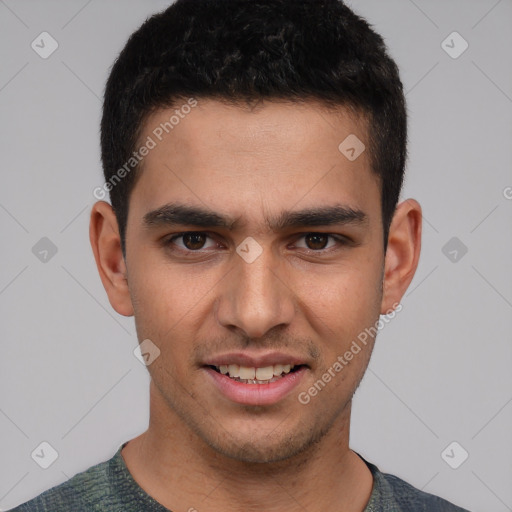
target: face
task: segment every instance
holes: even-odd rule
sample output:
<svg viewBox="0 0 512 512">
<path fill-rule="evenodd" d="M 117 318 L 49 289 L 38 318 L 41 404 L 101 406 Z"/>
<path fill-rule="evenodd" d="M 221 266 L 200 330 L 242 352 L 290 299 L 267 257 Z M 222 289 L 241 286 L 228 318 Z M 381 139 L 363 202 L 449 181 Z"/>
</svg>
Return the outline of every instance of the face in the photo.
<svg viewBox="0 0 512 512">
<path fill-rule="evenodd" d="M 351 161 L 337 147 L 351 133 L 366 144 L 365 123 L 341 110 L 328 111 L 313 103 L 299 105 L 273 101 L 253 109 L 203 99 L 167 133 L 157 129 L 173 115 L 175 109 L 161 110 L 147 120 L 141 142 L 151 137 L 156 144 L 146 157 L 130 199 L 126 236 L 126 277 L 139 340 L 149 339 L 161 353 L 148 367 L 160 416 L 178 420 L 216 452 L 241 461 L 265 462 L 282 460 L 305 451 L 349 417 L 351 398 L 368 364 L 374 340 L 369 338 L 340 371 L 332 370 L 365 329 L 374 326 L 388 305 L 383 303 L 384 253 L 379 183 L 370 169 L 367 151 Z"/>
</svg>

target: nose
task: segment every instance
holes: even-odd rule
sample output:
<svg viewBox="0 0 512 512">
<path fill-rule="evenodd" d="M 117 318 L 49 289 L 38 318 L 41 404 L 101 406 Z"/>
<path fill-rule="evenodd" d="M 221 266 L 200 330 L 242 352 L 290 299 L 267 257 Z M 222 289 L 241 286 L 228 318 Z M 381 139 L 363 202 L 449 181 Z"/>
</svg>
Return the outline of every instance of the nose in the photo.
<svg viewBox="0 0 512 512">
<path fill-rule="evenodd" d="M 266 247 L 256 260 L 249 263 L 237 254 L 234 255 L 234 267 L 222 284 L 216 309 L 217 319 L 222 326 L 231 329 L 240 329 L 247 337 L 258 338 L 263 336 L 272 329 L 278 326 L 287 326 L 292 322 L 295 312 L 294 294 L 288 277 L 283 270 L 284 262 L 278 262 L 279 256 L 273 254 L 270 248 Z"/>
</svg>

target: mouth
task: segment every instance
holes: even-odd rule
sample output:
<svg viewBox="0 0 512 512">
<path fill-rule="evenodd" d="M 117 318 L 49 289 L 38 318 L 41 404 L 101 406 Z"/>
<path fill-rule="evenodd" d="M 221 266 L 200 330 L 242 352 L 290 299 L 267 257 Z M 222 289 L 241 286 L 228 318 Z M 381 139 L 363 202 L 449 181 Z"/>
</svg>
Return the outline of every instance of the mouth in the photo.
<svg viewBox="0 0 512 512">
<path fill-rule="evenodd" d="M 284 356 L 268 356 L 257 361 L 253 358 L 237 355 L 238 363 L 231 363 L 232 359 L 228 356 L 224 356 L 218 361 L 211 361 L 207 364 L 202 366 L 205 376 L 213 386 L 223 397 L 231 402 L 247 405 L 262 406 L 269 406 L 279 403 L 291 394 L 293 390 L 297 388 L 305 378 L 310 369 L 308 365 L 302 364 L 298 361 L 292 361 Z M 271 364 L 271 358 L 280 361 Z"/>
<path fill-rule="evenodd" d="M 247 384 L 269 384 L 278 381 L 288 375 L 297 372 L 306 367 L 303 363 L 298 365 L 292 364 L 278 364 L 261 367 L 249 367 L 236 364 L 230 364 L 228 365 L 206 365 L 207 368 L 210 368 L 216 372 L 227 377 L 236 382 Z"/>
</svg>

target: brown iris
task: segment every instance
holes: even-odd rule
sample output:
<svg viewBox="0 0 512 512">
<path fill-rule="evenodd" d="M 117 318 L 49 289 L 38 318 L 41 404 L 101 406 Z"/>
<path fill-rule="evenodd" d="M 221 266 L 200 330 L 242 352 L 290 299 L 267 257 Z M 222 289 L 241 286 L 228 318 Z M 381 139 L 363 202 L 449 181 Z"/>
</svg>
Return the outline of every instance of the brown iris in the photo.
<svg viewBox="0 0 512 512">
<path fill-rule="evenodd" d="M 304 236 L 308 246 L 312 245 L 314 246 L 309 248 L 313 249 L 318 250 L 325 248 L 328 239 L 328 235 L 320 234 L 316 233 L 310 233 Z"/>
<path fill-rule="evenodd" d="M 204 233 L 187 233 L 183 235 L 183 242 L 186 247 L 190 250 L 196 250 L 200 249 L 204 244 L 207 237 Z"/>
</svg>

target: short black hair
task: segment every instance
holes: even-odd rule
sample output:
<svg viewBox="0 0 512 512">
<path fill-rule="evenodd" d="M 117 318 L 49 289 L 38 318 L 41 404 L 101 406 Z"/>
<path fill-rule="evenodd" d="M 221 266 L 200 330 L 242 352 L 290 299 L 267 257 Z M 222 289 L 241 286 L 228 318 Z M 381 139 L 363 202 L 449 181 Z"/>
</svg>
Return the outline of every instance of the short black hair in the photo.
<svg viewBox="0 0 512 512">
<path fill-rule="evenodd" d="M 280 99 L 295 102 L 317 100 L 329 107 L 341 106 L 361 114 L 366 121 L 368 141 L 366 145 L 372 170 L 379 179 L 385 250 L 390 225 L 401 191 L 407 155 L 407 117 L 404 93 L 397 66 L 388 53 L 382 37 L 340 0 L 178 0 L 165 10 L 148 18 L 130 37 L 113 66 L 106 84 L 101 125 L 101 154 L 106 185 L 119 226 L 122 246 L 125 255 L 125 239 L 130 193 L 136 181 L 138 164 L 132 157 L 147 117 L 160 108 L 172 107 L 181 98 L 210 98 L 233 103 Z M 127 172 L 127 161 L 132 161 L 134 172 Z"/>
</svg>

